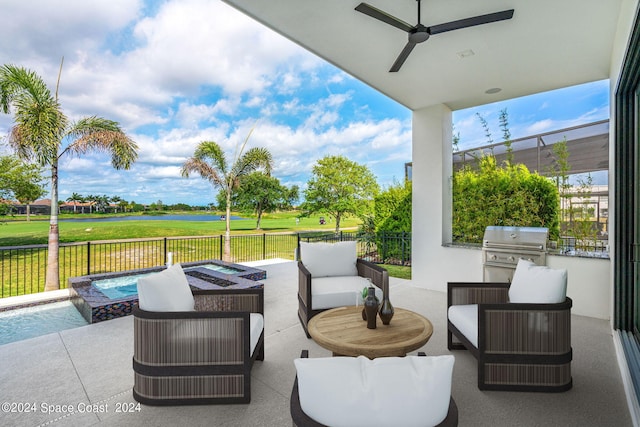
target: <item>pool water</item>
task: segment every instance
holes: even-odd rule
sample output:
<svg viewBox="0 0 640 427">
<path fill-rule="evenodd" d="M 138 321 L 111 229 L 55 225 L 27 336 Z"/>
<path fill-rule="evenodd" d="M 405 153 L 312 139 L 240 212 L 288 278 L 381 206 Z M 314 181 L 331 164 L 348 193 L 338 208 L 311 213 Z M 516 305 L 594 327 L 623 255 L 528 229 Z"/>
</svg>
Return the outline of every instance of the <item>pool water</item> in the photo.
<svg viewBox="0 0 640 427">
<path fill-rule="evenodd" d="M 146 273 L 144 274 L 139 274 L 126 276 L 122 276 L 114 278 L 92 281 L 92 285 L 97 288 L 110 299 L 116 299 L 128 297 L 135 295 L 137 295 L 137 279 L 148 276 L 154 273 Z"/>
<path fill-rule="evenodd" d="M 88 323 L 70 301 L 62 301 L 30 307 L 22 308 L 0 312 L 0 345 L 22 340 L 77 327 L 88 325 Z"/>
<path fill-rule="evenodd" d="M 155 273 L 144 273 L 142 274 L 138 274 L 107 279 L 96 280 L 91 282 L 93 286 L 97 288 L 110 299 L 116 299 L 129 297 L 137 295 L 137 279 L 148 276 Z M 190 268 L 185 268 L 184 271 L 188 271 L 194 268 L 205 268 L 225 274 L 234 274 L 243 271 L 234 268 L 212 264 L 206 264 Z"/>
</svg>

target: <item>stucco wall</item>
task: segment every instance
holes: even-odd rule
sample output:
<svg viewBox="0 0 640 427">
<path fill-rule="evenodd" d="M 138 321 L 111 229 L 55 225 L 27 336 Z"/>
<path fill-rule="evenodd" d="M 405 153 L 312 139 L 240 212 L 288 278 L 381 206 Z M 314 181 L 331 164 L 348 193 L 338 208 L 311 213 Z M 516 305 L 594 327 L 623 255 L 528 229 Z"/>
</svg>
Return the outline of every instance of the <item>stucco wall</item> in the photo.
<svg viewBox="0 0 640 427">
<path fill-rule="evenodd" d="M 607 259 L 554 256 L 547 256 L 547 265 L 552 268 L 566 268 L 568 273 L 568 283 L 567 294 L 573 301 L 572 313 L 602 319 L 610 319 L 611 314 L 610 307 L 611 296 L 610 291 L 612 286 L 610 278 L 611 270 L 611 262 Z"/>
</svg>

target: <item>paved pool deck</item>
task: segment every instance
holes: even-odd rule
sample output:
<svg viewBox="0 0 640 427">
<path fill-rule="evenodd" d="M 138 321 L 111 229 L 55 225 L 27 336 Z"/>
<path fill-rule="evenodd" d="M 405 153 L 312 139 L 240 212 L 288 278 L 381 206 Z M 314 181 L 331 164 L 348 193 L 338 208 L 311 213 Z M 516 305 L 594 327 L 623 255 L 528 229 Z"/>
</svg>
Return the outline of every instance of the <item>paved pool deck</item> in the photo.
<svg viewBox="0 0 640 427">
<path fill-rule="evenodd" d="M 265 284 L 265 361 L 255 363 L 252 373 L 252 401 L 245 405 L 208 405 L 167 407 L 137 406 L 132 396 L 133 318 L 129 316 L 0 346 L 0 401 L 8 403 L 16 412 L 7 412 L 4 403 L 0 415 L 0 425 L 5 426 L 200 426 L 291 426 L 289 400 L 295 373 L 293 362 L 302 349 L 310 349 L 310 357 L 325 357 L 331 354 L 306 337 L 297 319 L 297 269 L 294 262 L 281 262 L 264 266 L 268 273 Z M 458 405 L 461 426 L 631 426 L 631 422 L 618 366 L 609 321 L 578 316 L 572 316 L 573 374 L 574 388 L 565 393 L 555 394 L 480 391 L 477 387 L 477 363 L 467 351 L 449 352 L 446 347 L 446 294 L 420 288 L 418 282 L 391 278 L 391 300 L 394 305 L 415 311 L 429 318 L 434 326 L 434 335 L 421 350 L 430 355 L 454 354 L 456 358 L 452 394 Z"/>
</svg>

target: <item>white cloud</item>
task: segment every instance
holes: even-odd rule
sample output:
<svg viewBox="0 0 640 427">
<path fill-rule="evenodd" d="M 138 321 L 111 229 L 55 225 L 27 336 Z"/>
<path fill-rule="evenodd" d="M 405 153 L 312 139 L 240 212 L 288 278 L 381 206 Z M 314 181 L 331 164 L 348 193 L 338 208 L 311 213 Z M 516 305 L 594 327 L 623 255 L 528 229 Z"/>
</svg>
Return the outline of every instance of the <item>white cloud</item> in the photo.
<svg viewBox="0 0 640 427">
<path fill-rule="evenodd" d="M 531 135 L 540 133 L 557 128 L 557 123 L 550 119 L 543 119 L 545 120 L 540 120 L 526 127 L 526 132 Z"/>
</svg>

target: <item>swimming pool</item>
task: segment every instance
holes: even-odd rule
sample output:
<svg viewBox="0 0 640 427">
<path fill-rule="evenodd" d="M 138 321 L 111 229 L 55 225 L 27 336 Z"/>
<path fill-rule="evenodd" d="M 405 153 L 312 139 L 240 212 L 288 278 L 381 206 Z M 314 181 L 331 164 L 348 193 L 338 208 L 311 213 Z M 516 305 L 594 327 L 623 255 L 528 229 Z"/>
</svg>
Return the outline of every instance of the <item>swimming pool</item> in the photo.
<svg viewBox="0 0 640 427">
<path fill-rule="evenodd" d="M 60 301 L 34 306 L 14 309 L 0 312 L 0 345 L 23 340 L 82 326 L 89 324 L 72 303 L 71 301 Z"/>
<path fill-rule="evenodd" d="M 107 279 L 95 280 L 90 283 L 97 288 L 105 295 L 111 299 L 123 298 L 137 295 L 137 279 L 148 276 L 154 273 L 142 273 L 134 275 L 117 277 Z M 185 273 L 186 272 L 192 271 L 199 267 L 225 274 L 235 274 L 244 270 L 222 265 L 210 264 L 204 264 L 197 267 L 184 268 Z"/>
</svg>

